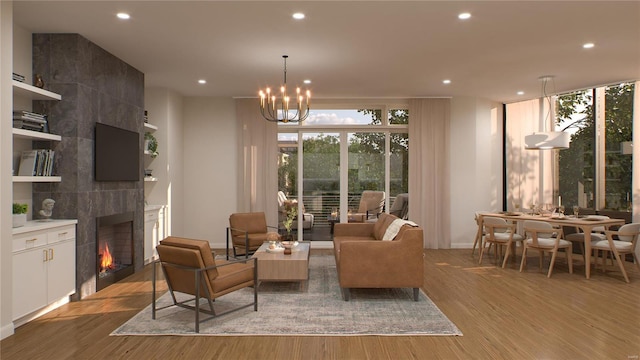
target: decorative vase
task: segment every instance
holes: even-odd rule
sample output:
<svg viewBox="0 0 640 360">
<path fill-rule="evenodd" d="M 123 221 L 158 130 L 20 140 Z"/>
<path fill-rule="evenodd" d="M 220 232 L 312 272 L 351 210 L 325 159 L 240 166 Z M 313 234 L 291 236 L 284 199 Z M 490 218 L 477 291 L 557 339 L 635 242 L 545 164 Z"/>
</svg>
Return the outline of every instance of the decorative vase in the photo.
<svg viewBox="0 0 640 360">
<path fill-rule="evenodd" d="M 284 248 L 284 254 L 286 255 L 290 255 L 292 252 L 293 242 L 291 241 L 284 241 L 283 240 L 282 245 Z"/>
<path fill-rule="evenodd" d="M 13 223 L 12 228 L 21 227 L 25 225 L 27 220 L 27 214 L 13 214 Z"/>
<path fill-rule="evenodd" d="M 35 77 L 34 85 L 35 87 L 43 89 L 44 87 L 44 82 L 42 77 L 40 74 L 36 74 Z"/>
</svg>

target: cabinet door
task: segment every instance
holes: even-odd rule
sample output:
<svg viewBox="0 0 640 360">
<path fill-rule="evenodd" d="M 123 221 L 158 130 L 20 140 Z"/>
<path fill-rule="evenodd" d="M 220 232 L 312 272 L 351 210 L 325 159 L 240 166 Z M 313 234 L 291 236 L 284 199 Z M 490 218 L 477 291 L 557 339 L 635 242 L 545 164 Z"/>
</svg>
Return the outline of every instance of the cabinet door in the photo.
<svg viewBox="0 0 640 360">
<path fill-rule="evenodd" d="M 47 305 L 47 265 L 46 256 L 47 248 L 44 247 L 13 254 L 13 319 L 17 319 Z"/>
<path fill-rule="evenodd" d="M 75 240 L 68 240 L 53 245 L 48 248 L 49 255 L 48 268 L 48 287 L 47 298 L 48 304 L 58 300 L 75 292 L 75 262 L 76 258 L 75 253 Z"/>
<path fill-rule="evenodd" d="M 157 236 L 158 230 L 158 212 L 155 210 L 151 211 L 145 211 L 144 234 L 144 255 L 145 263 L 152 261 L 156 255 L 155 248 L 158 244 Z"/>
</svg>

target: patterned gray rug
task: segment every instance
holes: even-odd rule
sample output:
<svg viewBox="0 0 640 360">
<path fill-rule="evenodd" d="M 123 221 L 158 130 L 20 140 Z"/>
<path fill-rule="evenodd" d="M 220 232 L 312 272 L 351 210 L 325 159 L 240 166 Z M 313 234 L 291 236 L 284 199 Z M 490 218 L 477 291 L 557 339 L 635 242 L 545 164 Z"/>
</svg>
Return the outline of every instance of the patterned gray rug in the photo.
<svg viewBox="0 0 640 360">
<path fill-rule="evenodd" d="M 156 320 L 151 320 L 151 304 L 110 334 L 115 336 L 130 335 L 183 335 L 250 336 L 262 335 L 271 336 L 344 336 L 377 335 L 390 336 L 395 335 L 462 336 L 461 332 L 421 290 L 419 302 L 412 301 L 412 289 L 352 289 L 350 302 L 343 301 L 338 283 L 334 257 L 325 255 L 310 256 L 310 281 L 302 283 L 260 283 L 258 299 L 258 311 L 254 312 L 252 307 L 202 322 L 199 335 L 194 333 L 194 311 L 173 307 L 158 311 Z M 213 307 L 219 312 L 238 305 L 250 303 L 253 295 L 253 289 L 244 289 L 218 298 Z M 158 300 L 158 306 L 169 304 L 171 299 L 168 293 Z M 200 313 L 203 319 L 209 315 Z"/>
</svg>

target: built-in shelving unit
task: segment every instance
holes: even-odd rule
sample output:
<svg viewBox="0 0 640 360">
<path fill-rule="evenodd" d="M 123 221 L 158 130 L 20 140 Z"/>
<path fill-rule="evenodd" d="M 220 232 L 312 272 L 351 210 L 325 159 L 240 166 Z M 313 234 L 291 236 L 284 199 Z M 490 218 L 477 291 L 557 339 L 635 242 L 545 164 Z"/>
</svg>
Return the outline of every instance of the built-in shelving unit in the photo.
<svg viewBox="0 0 640 360">
<path fill-rule="evenodd" d="M 145 169 L 148 167 L 153 160 L 154 159 L 151 155 L 151 151 L 150 151 L 145 148 L 143 152 L 145 156 Z M 144 122 L 144 126 L 145 132 L 152 133 L 158 130 L 158 126 L 151 124 L 147 122 Z M 158 181 L 158 179 L 152 176 L 145 176 L 144 179 L 145 182 L 149 182 L 153 183 Z"/>
<path fill-rule="evenodd" d="M 24 83 L 12 79 L 12 82 L 14 96 L 34 100 L 51 100 L 58 101 L 62 99 L 61 95 Z M 13 128 L 12 131 L 14 142 L 17 140 L 20 141 L 61 141 L 62 139 L 60 135 L 17 128 Z M 15 183 L 53 182 L 61 182 L 61 176 L 13 176 L 11 180 Z M 14 144 L 14 150 L 16 147 L 15 142 Z"/>
</svg>

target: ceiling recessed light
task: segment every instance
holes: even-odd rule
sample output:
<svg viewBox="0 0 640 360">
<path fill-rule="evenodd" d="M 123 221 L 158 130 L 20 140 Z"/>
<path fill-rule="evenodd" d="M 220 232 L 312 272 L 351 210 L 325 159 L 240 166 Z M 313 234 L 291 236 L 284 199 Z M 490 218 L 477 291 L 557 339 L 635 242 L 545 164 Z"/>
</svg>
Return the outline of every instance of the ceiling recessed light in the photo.
<svg viewBox="0 0 640 360">
<path fill-rule="evenodd" d="M 458 16 L 459 19 L 464 20 L 469 19 L 471 16 L 471 14 L 467 12 L 463 13 L 460 13 Z"/>
<path fill-rule="evenodd" d="M 526 93 L 523 91 L 519 91 L 518 90 L 517 95 L 523 95 Z"/>
<path fill-rule="evenodd" d="M 595 46 L 594 43 L 585 43 L 584 45 L 583 43 L 583 48 L 588 49 L 593 48 Z"/>
<path fill-rule="evenodd" d="M 206 84 L 207 81 L 203 79 L 201 79 L 197 81 L 199 82 L 197 83 L 202 84 Z"/>
<path fill-rule="evenodd" d="M 444 84 L 450 84 L 451 82 L 451 80 L 447 79 L 446 79 L 441 82 Z"/>
<path fill-rule="evenodd" d="M 311 82 L 311 80 L 307 79 L 303 81 L 305 85 L 306 84 L 310 84 Z"/>
<path fill-rule="evenodd" d="M 295 13 L 291 16 L 295 19 L 298 20 L 304 19 L 305 18 L 305 14 L 303 13 L 297 12 L 299 13 Z"/>
<path fill-rule="evenodd" d="M 117 17 L 120 19 L 121 19 L 125 20 L 130 19 L 130 15 L 128 13 L 120 12 L 121 13 L 117 13 Z"/>
</svg>

